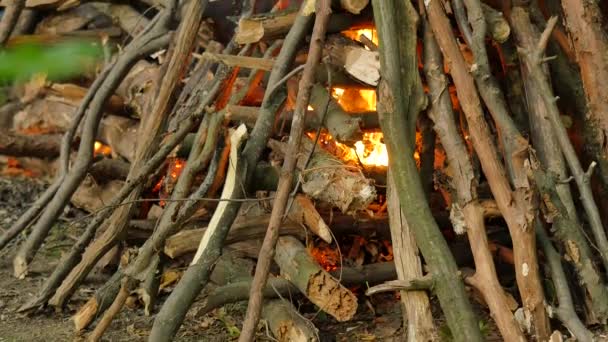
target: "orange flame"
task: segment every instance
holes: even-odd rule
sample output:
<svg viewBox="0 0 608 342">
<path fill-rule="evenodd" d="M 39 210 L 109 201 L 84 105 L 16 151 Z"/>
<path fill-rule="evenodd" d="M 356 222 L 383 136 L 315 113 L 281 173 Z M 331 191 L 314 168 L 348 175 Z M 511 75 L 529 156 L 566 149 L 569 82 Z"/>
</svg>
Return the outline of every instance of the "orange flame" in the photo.
<svg viewBox="0 0 608 342">
<path fill-rule="evenodd" d="M 353 88 L 345 89 L 336 87 L 332 89 L 332 95 L 345 111 L 357 113 L 366 112 L 371 112 L 376 111 L 376 106 L 377 102 L 376 97 L 376 93 L 374 89 L 357 89 Z"/>
<path fill-rule="evenodd" d="M 378 36 L 375 28 L 363 28 L 361 29 L 351 29 L 343 31 L 342 30 L 342 34 L 351 39 L 357 41 L 361 41 L 360 36 L 362 35 L 364 36 L 370 40 L 376 45 L 378 45 Z"/>
<path fill-rule="evenodd" d="M 95 141 L 94 146 L 94 155 L 96 156 L 101 155 L 106 156 L 110 156 L 112 151 L 110 147 L 108 145 L 104 145 L 104 144 L 98 141 Z"/>
</svg>

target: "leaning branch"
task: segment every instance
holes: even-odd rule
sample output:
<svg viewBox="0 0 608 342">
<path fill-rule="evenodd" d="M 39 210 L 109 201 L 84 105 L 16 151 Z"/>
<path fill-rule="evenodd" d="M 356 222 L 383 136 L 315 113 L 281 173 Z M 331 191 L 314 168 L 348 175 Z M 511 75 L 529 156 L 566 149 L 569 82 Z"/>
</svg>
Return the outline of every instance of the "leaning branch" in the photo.
<svg viewBox="0 0 608 342">
<path fill-rule="evenodd" d="M 391 172 L 405 218 L 414 231 L 416 240 L 436 282 L 436 292 L 451 331 L 456 340 L 469 341 L 482 341 L 481 333 L 467 297 L 462 281 L 458 276 L 456 264 L 441 233 L 426 201 L 421 201 L 425 196 L 413 156 L 414 150 L 416 117 L 425 104 L 425 98 L 418 72 L 418 63 L 416 49 L 416 36 L 418 16 L 410 1 L 374 0 L 372 4 L 380 42 L 381 79 L 378 90 L 378 113 L 388 152 Z"/>
</svg>

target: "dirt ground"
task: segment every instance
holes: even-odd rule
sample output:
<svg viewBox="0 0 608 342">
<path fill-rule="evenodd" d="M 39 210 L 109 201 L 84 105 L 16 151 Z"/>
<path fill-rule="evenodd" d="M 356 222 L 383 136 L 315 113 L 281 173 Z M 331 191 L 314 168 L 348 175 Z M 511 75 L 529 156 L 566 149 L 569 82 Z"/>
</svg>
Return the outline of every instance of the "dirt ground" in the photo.
<svg viewBox="0 0 608 342">
<path fill-rule="evenodd" d="M 75 334 L 71 317 L 76 311 L 109 276 L 108 274 L 92 274 L 76 293 L 63 312 L 57 313 L 49 309 L 31 316 L 15 313 L 16 309 L 36 294 L 45 278 L 51 273 L 61 257 L 72 245 L 82 229 L 78 224 L 69 224 L 84 214 L 73 208 L 66 211 L 60 221 L 54 228 L 32 265 L 30 274 L 24 281 L 12 277 L 12 259 L 18 242 L 24 240 L 22 235 L 0 253 L 0 342 L 17 341 L 82 341 L 86 335 L 80 336 Z M 400 303 L 392 293 L 370 299 L 360 296 L 359 310 L 354 320 L 342 324 L 322 314 L 314 315 L 314 309 L 302 312 L 319 328 L 320 341 L 402 341 Z M 204 316 L 197 315 L 197 303 L 194 304 L 175 341 L 230 341 L 236 339 L 244 316 L 246 302 L 227 305 Z M 36 197 L 46 186 L 30 179 L 0 178 L 0 229 L 7 229 Z M 155 317 L 146 317 L 141 306 L 133 309 L 125 308 L 114 321 L 104 337 L 104 341 L 145 341 Z M 480 309 L 480 317 L 486 317 L 482 322 L 488 341 L 501 341 L 484 310 Z M 272 341 L 262 321 L 258 335 L 257 341 Z M 444 340 L 449 340 L 444 322 L 439 319 L 436 323 Z M 433 309 L 435 317 L 441 317 L 439 306 L 434 300 Z M 304 308 L 312 306 L 302 299 L 299 303 Z"/>
</svg>

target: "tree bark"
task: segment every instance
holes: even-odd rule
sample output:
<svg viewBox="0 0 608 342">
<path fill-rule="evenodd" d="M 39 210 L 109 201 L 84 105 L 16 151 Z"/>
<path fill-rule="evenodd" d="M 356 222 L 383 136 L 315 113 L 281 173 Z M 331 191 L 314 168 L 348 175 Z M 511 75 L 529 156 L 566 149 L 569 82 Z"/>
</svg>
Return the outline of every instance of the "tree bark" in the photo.
<svg viewBox="0 0 608 342">
<path fill-rule="evenodd" d="M 602 15 L 597 1 L 569 0 L 561 0 L 562 6 L 564 10 L 566 25 L 572 37 L 576 58 L 580 68 L 582 81 L 588 104 L 587 119 L 590 127 L 588 140 L 593 144 L 593 155 L 600 167 L 600 175 L 605 187 L 608 186 L 608 150 L 606 146 L 606 138 L 608 134 L 608 65 L 603 51 L 608 51 L 608 35 L 602 25 Z"/>
</svg>

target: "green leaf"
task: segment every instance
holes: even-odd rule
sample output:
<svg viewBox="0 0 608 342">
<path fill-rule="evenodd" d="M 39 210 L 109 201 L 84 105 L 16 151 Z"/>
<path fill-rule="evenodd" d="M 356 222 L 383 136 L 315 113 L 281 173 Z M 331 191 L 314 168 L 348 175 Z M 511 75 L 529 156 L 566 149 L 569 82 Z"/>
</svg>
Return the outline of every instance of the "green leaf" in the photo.
<svg viewBox="0 0 608 342">
<path fill-rule="evenodd" d="M 76 40 L 72 41 L 66 41 L 52 45 L 30 44 L 21 44 L 8 50 L 0 51 L 0 81 L 13 81 L 26 79 L 35 74 L 44 73 L 49 80 L 56 81 L 76 76 L 83 73 L 86 69 L 101 58 L 102 54 L 101 46 L 97 43 Z"/>
</svg>

